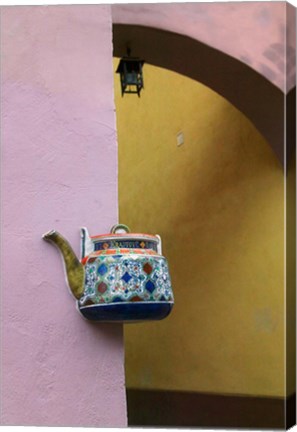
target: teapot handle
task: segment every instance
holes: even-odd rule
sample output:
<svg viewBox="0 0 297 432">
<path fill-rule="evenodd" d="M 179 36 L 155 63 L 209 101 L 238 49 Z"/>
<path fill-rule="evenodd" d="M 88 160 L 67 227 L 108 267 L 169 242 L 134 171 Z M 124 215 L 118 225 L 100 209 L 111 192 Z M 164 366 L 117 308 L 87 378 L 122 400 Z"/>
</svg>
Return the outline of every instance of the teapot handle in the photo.
<svg viewBox="0 0 297 432">
<path fill-rule="evenodd" d="M 119 230 L 123 230 L 127 233 L 131 232 L 130 231 L 129 227 L 123 224 L 115 224 L 111 229 L 110 233 L 114 234 Z"/>
</svg>

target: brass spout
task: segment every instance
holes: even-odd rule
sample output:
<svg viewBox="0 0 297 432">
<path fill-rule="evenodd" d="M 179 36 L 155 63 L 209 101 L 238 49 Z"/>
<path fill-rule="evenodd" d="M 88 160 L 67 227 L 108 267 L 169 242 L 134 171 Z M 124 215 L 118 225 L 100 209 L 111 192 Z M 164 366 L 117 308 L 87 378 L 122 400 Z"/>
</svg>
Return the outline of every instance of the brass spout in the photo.
<svg viewBox="0 0 297 432">
<path fill-rule="evenodd" d="M 70 289 L 75 298 L 78 299 L 83 295 L 84 289 L 84 269 L 82 265 L 69 244 L 57 231 L 53 230 L 48 232 L 43 235 L 43 239 L 54 244 L 60 251 L 63 257 L 65 266 L 68 283 Z"/>
</svg>

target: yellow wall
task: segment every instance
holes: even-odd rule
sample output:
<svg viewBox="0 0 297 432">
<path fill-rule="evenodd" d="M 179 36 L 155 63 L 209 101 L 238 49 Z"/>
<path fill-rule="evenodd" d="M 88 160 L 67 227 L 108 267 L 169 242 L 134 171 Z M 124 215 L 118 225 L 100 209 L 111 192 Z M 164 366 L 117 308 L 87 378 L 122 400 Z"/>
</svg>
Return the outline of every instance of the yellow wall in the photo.
<svg viewBox="0 0 297 432">
<path fill-rule="evenodd" d="M 136 95 L 120 95 L 119 77 L 115 74 L 115 89 L 119 150 L 119 177 L 120 221 L 129 225 L 133 232 L 159 233 L 163 241 L 163 253 L 168 258 L 175 296 L 175 306 L 170 316 L 164 321 L 125 326 L 127 387 L 254 395 L 270 395 L 279 396 L 284 394 L 284 267 L 283 263 L 284 203 L 283 172 L 272 150 L 248 119 L 223 98 L 199 83 L 169 71 L 145 64 L 144 68 L 145 88 L 139 99 Z M 185 144 L 177 148 L 176 133 L 184 131 Z M 114 69 L 118 62 L 115 58 Z"/>
<path fill-rule="evenodd" d="M 286 361 L 286 375 L 287 395 L 290 395 L 296 392 L 296 156 L 295 153 L 289 162 L 286 186 L 286 269 L 286 339 L 286 352 L 287 356 Z"/>
</svg>

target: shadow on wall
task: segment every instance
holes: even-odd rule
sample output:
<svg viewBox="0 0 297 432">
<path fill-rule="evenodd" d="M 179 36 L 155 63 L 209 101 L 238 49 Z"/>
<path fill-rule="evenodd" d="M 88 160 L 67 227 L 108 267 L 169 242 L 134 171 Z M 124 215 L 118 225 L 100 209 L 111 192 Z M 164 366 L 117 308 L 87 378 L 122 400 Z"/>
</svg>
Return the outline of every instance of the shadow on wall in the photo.
<svg viewBox="0 0 297 432">
<path fill-rule="evenodd" d="M 290 397 L 287 402 L 287 413 L 284 412 L 284 398 L 247 397 L 207 394 L 200 394 L 188 392 L 162 391 L 148 391 L 136 389 L 128 389 L 127 393 L 128 413 L 129 426 L 148 427 L 174 427 L 191 428 L 195 427 L 212 428 L 232 428 L 273 429 L 286 429 L 295 425 L 296 397 Z"/>
</svg>

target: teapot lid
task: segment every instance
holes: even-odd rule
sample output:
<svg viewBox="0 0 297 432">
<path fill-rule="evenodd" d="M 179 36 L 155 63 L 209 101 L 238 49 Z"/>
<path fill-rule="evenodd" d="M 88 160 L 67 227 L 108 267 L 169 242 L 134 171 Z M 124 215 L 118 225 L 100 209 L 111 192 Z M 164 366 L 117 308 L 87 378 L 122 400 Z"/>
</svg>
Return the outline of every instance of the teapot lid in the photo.
<svg viewBox="0 0 297 432">
<path fill-rule="evenodd" d="M 106 234 L 103 234 L 92 236 L 91 237 L 92 240 L 109 239 L 113 239 L 117 238 L 122 239 L 147 239 L 149 240 L 158 242 L 159 240 L 158 236 L 142 233 L 131 233 L 129 227 L 123 224 L 115 224 L 111 229 L 110 233 Z"/>
</svg>

